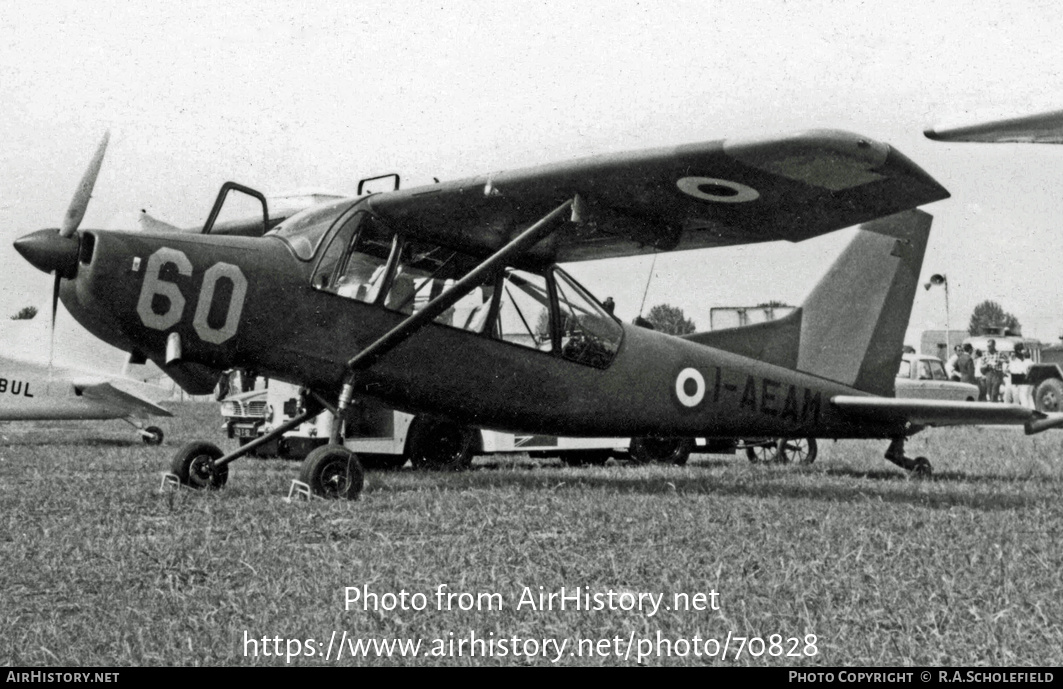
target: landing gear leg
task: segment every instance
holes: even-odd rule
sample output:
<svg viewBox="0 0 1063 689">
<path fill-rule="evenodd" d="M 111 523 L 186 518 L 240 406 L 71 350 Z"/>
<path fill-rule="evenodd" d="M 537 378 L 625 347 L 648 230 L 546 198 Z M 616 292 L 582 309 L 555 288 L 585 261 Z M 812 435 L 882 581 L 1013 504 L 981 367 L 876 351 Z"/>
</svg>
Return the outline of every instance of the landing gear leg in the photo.
<svg viewBox="0 0 1063 689">
<path fill-rule="evenodd" d="M 270 432 L 242 446 L 228 454 L 223 454 L 222 450 L 213 444 L 201 441 L 192 442 L 179 449 L 172 461 L 171 472 L 177 476 L 180 484 L 196 488 L 220 488 L 225 484 L 228 474 L 228 464 L 250 453 L 256 448 L 269 442 L 320 413 L 320 406 L 307 404 L 303 412 Z"/>
<path fill-rule="evenodd" d="M 924 457 L 909 458 L 904 455 L 904 444 L 906 439 L 903 435 L 892 439 L 889 447 L 884 455 L 886 459 L 919 477 L 930 477 L 932 474 L 932 466 L 928 459 Z"/>
<path fill-rule="evenodd" d="M 355 372 L 351 372 L 346 378 L 336 407 L 333 411 L 334 417 L 333 426 L 328 444 L 317 448 L 307 455 L 301 467 L 300 479 L 309 486 L 310 491 L 315 495 L 329 499 L 357 499 L 364 485 L 364 470 L 357 456 L 343 445 L 342 429 L 347 410 L 353 398 Z M 323 400 L 317 400 L 324 405 Z"/>
</svg>

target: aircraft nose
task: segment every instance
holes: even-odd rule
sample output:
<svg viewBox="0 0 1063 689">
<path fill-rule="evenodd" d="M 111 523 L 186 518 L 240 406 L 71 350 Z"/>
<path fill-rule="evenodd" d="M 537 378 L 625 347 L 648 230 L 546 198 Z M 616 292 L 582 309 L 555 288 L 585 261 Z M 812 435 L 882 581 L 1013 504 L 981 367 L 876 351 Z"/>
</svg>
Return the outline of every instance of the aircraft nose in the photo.
<svg viewBox="0 0 1063 689">
<path fill-rule="evenodd" d="M 62 237 L 57 229 L 43 229 L 21 237 L 14 242 L 15 249 L 29 262 L 40 270 L 47 273 L 57 271 L 60 276 L 70 279 L 76 276 L 79 250 L 79 238 L 76 232 L 70 237 Z"/>
</svg>

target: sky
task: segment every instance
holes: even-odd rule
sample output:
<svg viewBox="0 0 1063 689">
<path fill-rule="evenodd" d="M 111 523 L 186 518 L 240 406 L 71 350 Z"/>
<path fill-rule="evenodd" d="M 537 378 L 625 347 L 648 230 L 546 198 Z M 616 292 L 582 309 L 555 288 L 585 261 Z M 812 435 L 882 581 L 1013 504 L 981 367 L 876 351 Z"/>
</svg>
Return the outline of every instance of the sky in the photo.
<svg viewBox="0 0 1063 689">
<path fill-rule="evenodd" d="M 0 2 L 0 266 L 0 319 L 32 304 L 48 315 L 52 279 L 27 265 L 10 246 L 21 234 L 58 225 L 102 133 L 110 128 L 112 140 L 82 228 L 130 226 L 140 209 L 182 227 L 203 223 L 220 184 L 231 179 L 273 194 L 311 186 L 354 195 L 358 179 L 397 171 L 404 187 L 602 153 L 817 128 L 847 129 L 893 145 L 941 182 L 953 197 L 924 207 L 935 218 L 924 266 L 924 283 L 935 272 L 948 276 L 950 326 L 964 329 L 976 304 L 989 298 L 1020 319 L 1025 334 L 1051 343 L 1063 333 L 1063 193 L 1063 146 L 946 144 L 925 139 L 927 126 L 1063 109 L 1063 18 L 1050 2 L 667 2 L 128 2 Z M 626 320 L 660 302 L 676 305 L 705 330 L 712 306 L 747 306 L 773 299 L 799 305 L 852 235 L 846 230 L 800 244 L 781 243 L 592 262 L 569 267 L 598 297 L 613 296 Z M 938 287 L 917 294 L 907 340 L 918 347 L 919 332 L 946 324 L 944 290 Z M 56 341 L 59 360 L 86 334 L 62 312 Z"/>
</svg>

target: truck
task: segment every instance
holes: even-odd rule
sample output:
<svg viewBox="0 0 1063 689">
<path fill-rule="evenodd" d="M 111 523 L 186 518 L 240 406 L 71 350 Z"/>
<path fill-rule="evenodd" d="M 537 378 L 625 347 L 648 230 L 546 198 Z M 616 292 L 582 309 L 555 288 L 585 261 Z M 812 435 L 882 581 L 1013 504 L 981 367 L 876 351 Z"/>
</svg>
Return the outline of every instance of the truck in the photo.
<svg viewBox="0 0 1063 689">
<path fill-rule="evenodd" d="M 538 458 L 557 458 L 569 466 L 601 465 L 611 458 L 630 459 L 637 462 L 659 462 L 683 465 L 693 451 L 734 453 L 735 441 L 711 442 L 703 438 L 577 438 L 511 433 L 462 426 L 446 419 L 394 410 L 368 399 L 357 399 L 351 404 L 342 432 L 344 444 L 358 454 L 360 462 L 368 469 L 398 469 L 409 461 L 417 469 L 460 469 L 468 467 L 475 455 L 521 453 Z M 256 383 L 257 389 L 228 396 L 220 402 L 226 435 L 244 445 L 302 413 L 299 387 L 272 379 L 264 385 Z M 252 456 L 301 459 L 315 448 L 328 442 L 334 420 L 333 414 L 326 411 L 293 429 L 280 438 L 255 448 Z"/>
<path fill-rule="evenodd" d="M 1028 383 L 1033 386 L 1034 402 L 1036 410 L 1044 412 L 1063 412 L 1063 344 L 1053 344 L 1041 348 L 1039 354 L 1039 360 L 1032 364 L 1028 376 Z"/>
</svg>

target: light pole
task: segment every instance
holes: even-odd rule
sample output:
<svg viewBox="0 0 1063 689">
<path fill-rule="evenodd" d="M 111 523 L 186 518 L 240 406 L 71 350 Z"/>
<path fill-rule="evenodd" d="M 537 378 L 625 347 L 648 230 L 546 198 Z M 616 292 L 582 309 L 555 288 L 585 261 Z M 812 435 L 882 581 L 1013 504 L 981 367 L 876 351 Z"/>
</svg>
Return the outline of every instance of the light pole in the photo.
<svg viewBox="0 0 1063 689">
<path fill-rule="evenodd" d="M 941 285 L 944 287 L 945 301 L 946 348 L 946 356 L 952 357 L 952 350 L 950 337 L 949 316 L 949 307 L 948 284 L 946 274 L 934 274 L 930 277 L 930 281 L 924 284 L 924 289 L 929 290 L 932 286 Z"/>
</svg>

